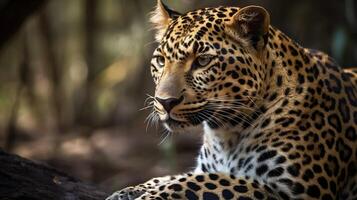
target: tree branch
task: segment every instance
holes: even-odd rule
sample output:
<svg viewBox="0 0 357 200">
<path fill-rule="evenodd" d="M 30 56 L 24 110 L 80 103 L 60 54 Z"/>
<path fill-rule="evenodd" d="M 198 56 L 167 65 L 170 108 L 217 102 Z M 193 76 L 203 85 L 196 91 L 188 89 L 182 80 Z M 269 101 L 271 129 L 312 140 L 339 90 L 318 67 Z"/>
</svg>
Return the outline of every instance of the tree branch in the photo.
<svg viewBox="0 0 357 200">
<path fill-rule="evenodd" d="M 77 179 L 70 176 L 51 167 L 28 160 L 15 155 L 8 154 L 0 149 L 0 161 L 1 165 L 0 170 L 0 199 L 5 200 L 21 200 L 19 199 L 38 200 L 48 199 L 55 200 L 103 200 L 108 194 L 91 185 L 84 183 Z"/>
</svg>

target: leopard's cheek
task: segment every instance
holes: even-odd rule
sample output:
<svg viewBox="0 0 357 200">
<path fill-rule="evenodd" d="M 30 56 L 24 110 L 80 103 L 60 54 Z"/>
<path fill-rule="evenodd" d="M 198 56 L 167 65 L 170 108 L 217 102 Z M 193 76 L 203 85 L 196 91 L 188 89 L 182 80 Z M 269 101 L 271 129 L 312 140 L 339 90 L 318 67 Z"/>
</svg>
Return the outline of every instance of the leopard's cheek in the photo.
<svg viewBox="0 0 357 200">
<path fill-rule="evenodd" d="M 157 85 L 159 81 L 160 77 L 162 73 L 162 69 L 159 68 L 152 64 L 150 69 L 151 73 L 151 75 L 155 84 Z"/>
<path fill-rule="evenodd" d="M 223 75 L 220 69 L 219 64 L 216 64 L 204 70 L 193 73 L 192 76 L 187 79 L 188 85 L 193 88 L 196 93 L 202 94 L 206 94 L 211 93 L 219 89 L 217 88 L 219 84 L 222 80 L 223 79 Z"/>
</svg>

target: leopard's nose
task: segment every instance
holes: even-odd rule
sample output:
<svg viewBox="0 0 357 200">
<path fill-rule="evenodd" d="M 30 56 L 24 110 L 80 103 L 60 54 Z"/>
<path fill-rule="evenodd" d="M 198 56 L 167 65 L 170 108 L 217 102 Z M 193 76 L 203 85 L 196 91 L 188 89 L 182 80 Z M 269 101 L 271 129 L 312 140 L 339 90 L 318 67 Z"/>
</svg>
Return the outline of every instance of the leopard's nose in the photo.
<svg viewBox="0 0 357 200">
<path fill-rule="evenodd" d="M 179 98 L 168 98 L 164 99 L 157 97 L 156 98 L 156 99 L 163 107 L 166 111 L 168 113 L 177 105 L 181 103 L 183 101 L 184 97 L 182 96 Z"/>
</svg>

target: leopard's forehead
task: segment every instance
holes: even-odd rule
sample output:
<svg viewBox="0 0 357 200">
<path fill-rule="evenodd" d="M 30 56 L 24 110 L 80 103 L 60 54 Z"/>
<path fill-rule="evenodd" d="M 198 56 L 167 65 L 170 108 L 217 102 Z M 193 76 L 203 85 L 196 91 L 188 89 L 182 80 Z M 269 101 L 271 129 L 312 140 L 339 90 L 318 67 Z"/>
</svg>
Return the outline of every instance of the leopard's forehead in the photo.
<svg viewBox="0 0 357 200">
<path fill-rule="evenodd" d="M 231 20 L 232 16 L 240 9 L 236 7 L 218 7 L 216 8 L 205 8 L 192 11 L 182 15 L 171 21 L 163 38 L 160 44 L 160 49 L 165 52 L 168 58 L 181 60 L 188 56 L 191 53 L 204 53 L 208 47 L 213 47 L 213 42 L 222 42 L 224 35 L 223 31 L 225 23 Z"/>
</svg>

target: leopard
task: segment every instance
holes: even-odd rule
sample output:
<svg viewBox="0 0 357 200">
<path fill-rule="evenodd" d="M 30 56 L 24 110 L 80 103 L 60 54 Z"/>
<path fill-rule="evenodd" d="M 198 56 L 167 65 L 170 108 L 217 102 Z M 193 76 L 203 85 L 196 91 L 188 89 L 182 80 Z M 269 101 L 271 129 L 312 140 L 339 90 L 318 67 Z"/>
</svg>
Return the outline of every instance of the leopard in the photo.
<svg viewBox="0 0 357 200">
<path fill-rule="evenodd" d="M 156 33 L 155 38 L 159 46 L 154 50 L 150 68 L 155 86 L 155 95 L 152 102 L 156 116 L 169 132 L 180 133 L 198 131 L 203 141 L 198 154 L 195 169 L 186 173 L 155 178 L 144 183 L 126 188 L 112 194 L 107 200 L 157 199 L 220 200 L 226 199 L 249 200 L 255 199 L 276 200 L 298 200 L 317 199 L 326 200 L 341 199 L 348 200 L 357 199 L 357 68 L 343 68 L 332 58 L 321 51 L 304 48 L 270 23 L 270 13 L 261 6 L 231 7 L 223 6 L 198 9 L 182 14 L 172 9 L 159 0 L 151 18 Z"/>
</svg>

